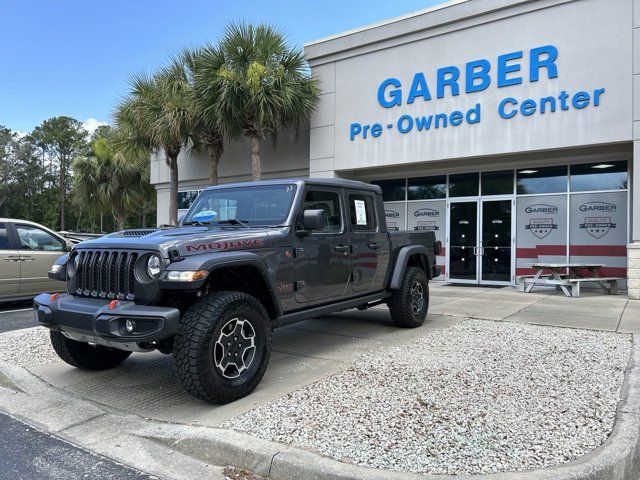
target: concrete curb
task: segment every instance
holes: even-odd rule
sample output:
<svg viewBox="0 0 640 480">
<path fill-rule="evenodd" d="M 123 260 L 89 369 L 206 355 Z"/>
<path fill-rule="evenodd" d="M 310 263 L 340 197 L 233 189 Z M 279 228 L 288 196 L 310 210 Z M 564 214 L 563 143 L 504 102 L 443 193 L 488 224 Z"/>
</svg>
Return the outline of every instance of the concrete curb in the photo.
<svg viewBox="0 0 640 480">
<path fill-rule="evenodd" d="M 574 461 L 554 467 L 524 472 L 511 472 L 487 475 L 420 475 L 397 471 L 386 471 L 340 462 L 313 452 L 260 439 L 226 429 L 164 423 L 107 410 L 102 406 L 67 394 L 47 384 L 26 370 L 16 366 L 0 363 L 0 374 L 4 385 L 0 387 L 0 409 L 84 447 L 141 469 L 172 478 L 194 478 L 213 465 L 233 465 L 275 480 L 548 480 L 636 480 L 640 474 L 640 345 L 634 339 L 616 415 L 615 426 L 609 438 L 598 448 Z M 138 463 L 132 463 L 132 457 L 122 457 L 119 451 L 113 447 L 115 436 L 119 436 L 122 444 L 128 443 L 144 454 Z M 181 470 L 175 463 L 179 458 L 189 467 L 189 471 Z M 166 455 L 176 453 L 171 462 L 165 464 Z M 52 416 L 52 409 L 58 415 Z"/>
<path fill-rule="evenodd" d="M 173 426 L 159 435 L 156 430 L 148 438 L 189 456 L 219 465 L 228 464 L 247 469 L 274 480 L 429 480 L 636 480 L 640 474 L 640 345 L 634 340 L 617 410 L 614 428 L 610 436 L 600 447 L 573 461 L 558 466 L 535 470 L 484 475 L 420 475 L 397 471 L 383 471 L 361 466 L 343 463 L 317 453 L 260 439 L 228 430 L 185 426 Z"/>
</svg>

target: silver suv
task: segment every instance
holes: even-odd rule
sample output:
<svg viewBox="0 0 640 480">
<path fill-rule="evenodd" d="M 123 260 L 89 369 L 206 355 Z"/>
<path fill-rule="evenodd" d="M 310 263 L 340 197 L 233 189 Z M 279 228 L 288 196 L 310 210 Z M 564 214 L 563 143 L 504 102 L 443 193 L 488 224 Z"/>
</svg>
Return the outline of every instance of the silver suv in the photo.
<svg viewBox="0 0 640 480">
<path fill-rule="evenodd" d="M 24 220 L 0 218 L 0 301 L 5 301 L 31 298 L 41 292 L 55 292 L 65 290 L 65 283 L 48 278 L 48 271 L 58 258 L 66 252 L 70 251 L 73 245 L 71 241 L 66 239 L 42 225 Z"/>
</svg>

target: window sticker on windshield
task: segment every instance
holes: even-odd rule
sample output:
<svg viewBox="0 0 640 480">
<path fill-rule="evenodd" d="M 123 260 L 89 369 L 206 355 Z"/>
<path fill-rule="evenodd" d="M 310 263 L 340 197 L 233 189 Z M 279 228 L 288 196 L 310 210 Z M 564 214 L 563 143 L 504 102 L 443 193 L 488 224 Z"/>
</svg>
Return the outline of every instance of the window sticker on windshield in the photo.
<svg viewBox="0 0 640 480">
<path fill-rule="evenodd" d="M 365 202 L 362 200 L 354 200 L 356 216 L 356 224 L 360 226 L 361 225 L 367 225 L 366 215 Z"/>
<path fill-rule="evenodd" d="M 191 220 L 200 222 L 209 221 L 217 217 L 217 212 L 213 210 L 204 210 L 195 214 L 194 214 Z"/>
</svg>

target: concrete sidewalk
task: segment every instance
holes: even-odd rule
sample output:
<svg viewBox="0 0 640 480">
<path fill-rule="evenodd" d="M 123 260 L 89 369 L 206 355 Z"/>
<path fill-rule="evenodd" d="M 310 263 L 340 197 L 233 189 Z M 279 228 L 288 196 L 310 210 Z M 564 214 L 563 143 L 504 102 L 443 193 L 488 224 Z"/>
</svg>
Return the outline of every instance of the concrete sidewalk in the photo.
<svg viewBox="0 0 640 480">
<path fill-rule="evenodd" d="M 102 372 L 87 372 L 73 368 L 61 362 L 29 369 L 36 375 L 48 383 L 68 393 L 118 410 L 156 420 L 197 425 L 215 426 L 233 417 L 342 370 L 364 353 L 369 353 L 393 344 L 400 345 L 413 340 L 419 332 L 415 330 L 398 329 L 391 322 L 385 306 L 365 311 L 352 310 L 278 329 L 274 332 L 272 357 L 264 379 L 252 395 L 227 405 L 215 406 L 195 399 L 183 391 L 173 371 L 172 358 L 158 353 L 134 354 L 118 368 Z M 448 286 L 433 282 L 431 286 L 429 318 L 420 331 L 447 327 L 469 318 L 498 320 L 632 333 L 640 333 L 640 302 L 629 301 L 625 295 L 609 296 L 588 293 L 579 298 L 569 298 L 553 290 L 526 294 L 511 288 L 496 288 Z"/>
</svg>

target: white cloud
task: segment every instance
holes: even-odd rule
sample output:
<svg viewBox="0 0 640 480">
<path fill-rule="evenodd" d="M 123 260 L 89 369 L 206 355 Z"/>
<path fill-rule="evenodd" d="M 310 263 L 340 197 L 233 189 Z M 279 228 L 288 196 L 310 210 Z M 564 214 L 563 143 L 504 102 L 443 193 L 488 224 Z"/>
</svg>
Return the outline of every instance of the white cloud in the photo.
<svg viewBox="0 0 640 480">
<path fill-rule="evenodd" d="M 108 123 L 103 121 L 100 121 L 94 118 L 89 118 L 82 122 L 83 128 L 87 131 L 89 135 L 93 134 L 96 129 L 101 126 L 108 125 Z"/>
<path fill-rule="evenodd" d="M 21 139 L 28 135 L 28 132 L 22 131 L 16 130 L 18 131 L 13 131 L 14 134 L 16 134 L 17 138 Z"/>
</svg>

